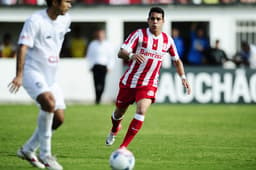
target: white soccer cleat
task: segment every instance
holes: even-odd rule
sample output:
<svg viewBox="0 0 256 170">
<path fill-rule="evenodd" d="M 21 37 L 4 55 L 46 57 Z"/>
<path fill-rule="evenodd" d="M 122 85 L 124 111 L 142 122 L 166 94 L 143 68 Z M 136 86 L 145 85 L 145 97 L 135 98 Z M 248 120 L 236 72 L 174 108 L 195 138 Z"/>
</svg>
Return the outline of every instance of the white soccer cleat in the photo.
<svg viewBox="0 0 256 170">
<path fill-rule="evenodd" d="M 118 132 L 120 131 L 122 127 L 121 124 L 120 124 L 117 130 L 117 132 L 113 133 L 115 132 L 110 132 L 108 136 L 107 135 L 106 144 L 108 146 L 110 146 L 114 144 L 115 140 L 116 137 Z"/>
<path fill-rule="evenodd" d="M 35 153 L 33 152 L 27 152 L 23 151 L 23 148 L 20 148 L 17 152 L 17 156 L 22 159 L 25 160 L 26 160 L 32 165 L 35 167 L 42 169 L 46 168 L 45 167 L 45 165 L 40 162 L 37 157 Z"/>
<path fill-rule="evenodd" d="M 42 159 L 41 157 L 40 160 L 44 165 L 47 169 L 52 170 L 63 170 L 63 167 L 58 163 L 56 158 L 52 156 L 46 156 L 46 157 Z"/>
<path fill-rule="evenodd" d="M 110 132 L 108 136 L 107 135 L 106 144 L 108 146 L 114 145 L 113 144 L 115 141 L 116 134 L 115 136 L 114 133 Z"/>
</svg>

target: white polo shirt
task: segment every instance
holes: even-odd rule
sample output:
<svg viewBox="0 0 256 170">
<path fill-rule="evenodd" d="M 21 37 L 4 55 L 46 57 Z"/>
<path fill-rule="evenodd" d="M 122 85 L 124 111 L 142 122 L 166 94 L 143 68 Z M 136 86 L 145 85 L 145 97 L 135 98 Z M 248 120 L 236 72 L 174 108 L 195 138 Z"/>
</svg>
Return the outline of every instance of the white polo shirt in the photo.
<svg viewBox="0 0 256 170">
<path fill-rule="evenodd" d="M 47 13 L 46 8 L 45 10 L 41 10 L 33 14 L 31 17 L 26 20 L 19 38 L 18 44 L 22 44 L 26 45 L 30 47 L 27 52 L 26 58 L 25 59 L 24 72 L 29 71 L 35 71 L 41 74 L 45 79 L 48 85 L 52 85 L 55 81 L 57 67 L 59 62 L 59 54 L 61 49 L 65 34 L 70 31 L 69 27 L 70 27 L 71 20 L 69 14 L 59 15 L 56 20 L 50 19 Z"/>
<path fill-rule="evenodd" d="M 86 57 L 89 62 L 90 66 L 91 67 L 92 67 L 96 64 L 105 65 L 108 69 L 112 69 L 114 65 L 114 48 L 112 44 L 106 40 L 102 41 L 96 40 L 94 40 L 89 44 Z"/>
</svg>

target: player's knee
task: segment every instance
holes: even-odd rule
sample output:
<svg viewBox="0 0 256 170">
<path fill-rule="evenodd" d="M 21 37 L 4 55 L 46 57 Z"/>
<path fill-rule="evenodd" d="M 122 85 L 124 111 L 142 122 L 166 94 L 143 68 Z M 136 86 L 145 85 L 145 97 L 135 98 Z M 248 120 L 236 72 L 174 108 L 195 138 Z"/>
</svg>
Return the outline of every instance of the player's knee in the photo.
<svg viewBox="0 0 256 170">
<path fill-rule="evenodd" d="M 42 104 L 41 105 L 43 110 L 51 113 L 54 112 L 55 108 L 55 101 L 53 100 L 48 100 L 48 101 Z"/>
<path fill-rule="evenodd" d="M 37 100 L 40 104 L 41 105 L 41 109 L 47 112 L 51 112 L 50 113 L 54 112 L 55 108 L 55 100 L 52 94 L 50 93 L 44 93 L 40 95 L 39 95 L 37 99 Z"/>
</svg>

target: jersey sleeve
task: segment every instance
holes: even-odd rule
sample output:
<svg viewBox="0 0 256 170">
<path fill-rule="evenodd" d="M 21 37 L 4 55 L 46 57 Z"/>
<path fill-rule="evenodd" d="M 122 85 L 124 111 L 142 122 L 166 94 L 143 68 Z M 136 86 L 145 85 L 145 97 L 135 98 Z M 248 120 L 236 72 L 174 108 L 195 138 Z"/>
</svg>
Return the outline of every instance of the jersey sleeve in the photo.
<svg viewBox="0 0 256 170">
<path fill-rule="evenodd" d="M 38 29 L 38 28 L 37 24 L 33 21 L 34 20 L 28 19 L 24 24 L 23 28 L 20 34 L 18 42 L 19 45 L 22 44 L 26 45 L 30 47 L 33 47 L 34 45 L 34 40 L 35 40 Z"/>
<path fill-rule="evenodd" d="M 170 49 L 169 47 L 168 52 L 170 55 L 172 60 L 176 61 L 177 60 L 180 58 L 178 54 L 176 46 L 172 38 L 169 39 L 171 39 L 170 43 L 171 41 L 170 45 Z"/>
<path fill-rule="evenodd" d="M 139 36 L 139 30 L 135 30 L 137 31 L 132 32 L 127 38 L 122 45 L 121 48 L 125 49 L 126 51 L 130 53 L 130 52 L 134 52 L 138 44 Z"/>
</svg>

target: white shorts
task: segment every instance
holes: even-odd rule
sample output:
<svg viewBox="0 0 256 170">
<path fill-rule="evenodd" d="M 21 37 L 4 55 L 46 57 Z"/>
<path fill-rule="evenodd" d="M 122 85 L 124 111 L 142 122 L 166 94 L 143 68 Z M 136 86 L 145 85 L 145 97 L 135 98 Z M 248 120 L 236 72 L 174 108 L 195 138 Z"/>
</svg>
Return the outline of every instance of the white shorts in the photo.
<svg viewBox="0 0 256 170">
<path fill-rule="evenodd" d="M 39 73 L 35 71 L 30 71 L 28 72 L 24 72 L 23 79 L 23 86 L 32 99 L 40 106 L 36 99 L 41 94 L 45 92 L 51 92 L 53 95 L 54 96 L 56 105 L 55 106 L 55 110 L 60 109 L 65 109 L 66 107 L 63 96 L 62 91 L 56 82 L 53 85 L 49 86 L 45 80 L 42 74 Z"/>
</svg>

